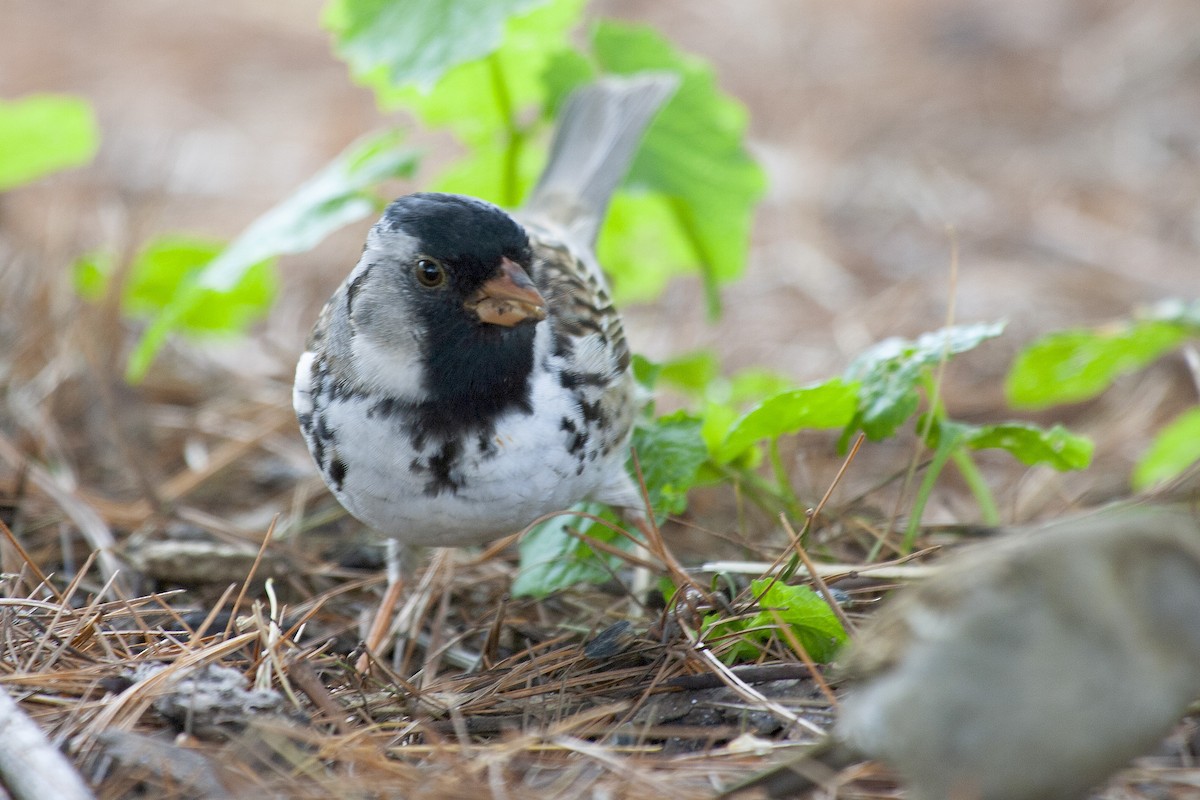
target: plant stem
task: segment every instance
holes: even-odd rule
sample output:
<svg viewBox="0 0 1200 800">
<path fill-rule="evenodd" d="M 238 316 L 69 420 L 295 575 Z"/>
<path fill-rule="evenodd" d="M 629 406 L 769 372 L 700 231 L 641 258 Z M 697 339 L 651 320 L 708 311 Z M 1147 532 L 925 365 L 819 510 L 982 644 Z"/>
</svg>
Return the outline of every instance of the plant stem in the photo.
<svg viewBox="0 0 1200 800">
<path fill-rule="evenodd" d="M 951 457 L 971 491 L 979 507 L 982 519 L 986 524 L 995 526 L 1000 524 L 1000 513 L 995 499 L 982 474 L 966 449 L 961 447 L 956 447 Z"/>
<path fill-rule="evenodd" d="M 957 432 L 953 428 L 943 431 L 943 438 L 929 463 L 915 498 L 900 550 L 902 556 L 912 552 L 914 547 L 924 509 L 932 493 L 933 488 L 947 461 L 955 451 L 960 449 Z"/>
<path fill-rule="evenodd" d="M 776 486 L 753 471 L 731 467 L 727 465 L 712 465 L 725 477 L 741 485 L 744 496 L 752 503 L 770 515 L 774 515 L 787 508 L 786 502 L 780 497 Z"/>
<path fill-rule="evenodd" d="M 970 489 L 980 510 L 983 521 L 989 525 L 998 525 L 1000 521 L 999 509 L 992 492 L 964 444 L 958 443 L 953 448 L 950 456 Z M 934 419 L 945 428 L 953 423 L 948 420 L 935 383 L 927 372 L 922 381 L 927 395 L 931 400 L 931 410 L 928 422 L 919 434 L 926 439 Z"/>
<path fill-rule="evenodd" d="M 779 437 L 771 439 L 769 454 L 779 496 L 784 503 L 789 515 L 796 518 L 800 518 L 804 516 L 799 500 L 793 491 L 787 471 L 784 467 L 779 447 Z"/>
<path fill-rule="evenodd" d="M 515 206 L 520 199 L 518 195 L 518 172 L 519 158 L 525 135 L 517 123 L 516 114 L 502 64 L 498 55 L 494 51 L 488 58 L 489 68 L 494 97 L 503 119 L 504 133 L 506 138 L 504 151 L 502 193 L 501 204 L 510 207 Z"/>
</svg>

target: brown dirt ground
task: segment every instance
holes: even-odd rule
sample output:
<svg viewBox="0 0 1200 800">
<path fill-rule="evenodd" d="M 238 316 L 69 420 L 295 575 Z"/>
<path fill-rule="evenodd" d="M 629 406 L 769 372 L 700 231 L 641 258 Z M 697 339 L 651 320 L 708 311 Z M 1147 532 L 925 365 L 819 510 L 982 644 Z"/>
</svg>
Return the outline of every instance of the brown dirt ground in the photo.
<svg viewBox="0 0 1200 800">
<path fill-rule="evenodd" d="M 257 547 L 273 517 L 281 515 L 259 575 L 275 570 L 290 615 L 313 612 L 305 645 L 253 644 L 225 653 L 219 639 L 203 639 L 211 659 L 252 672 L 262 653 L 284 652 L 293 684 L 305 683 L 299 653 L 318 666 L 302 701 L 309 723 L 284 714 L 262 726 L 177 739 L 239 795 L 403 797 L 708 796 L 714 784 L 751 771 L 763 758 L 724 746 L 740 731 L 778 736 L 778 719 L 730 709 L 745 699 L 688 684 L 684 695 L 706 713 L 663 710 L 663 685 L 705 671 L 661 638 L 597 668 L 577 653 L 577 642 L 623 615 L 623 598 L 597 590 L 502 604 L 512 560 L 443 556 L 431 571 L 417 625 L 437 631 L 382 680 L 360 681 L 338 664 L 378 586 L 377 573 L 333 566 L 327 543 L 358 537 L 353 521 L 312 522 L 330 507 L 288 410 L 291 371 L 315 312 L 354 261 L 368 220 L 332 237 L 313 252 L 282 261 L 282 297 L 251 339 L 231 345 L 174 345 L 140 388 L 123 384 L 118 363 L 135 335 L 105 307 L 85 307 L 70 291 L 69 264 L 96 246 L 127 253 L 155 232 L 183 231 L 229 239 L 381 118 L 368 92 L 350 85 L 319 24 L 317 0 L 222 0 L 208 4 L 3 1 L 0 98 L 38 91 L 77 91 L 96 103 L 104 140 L 95 164 L 0 197 L 0 509 L 42 571 L 71 577 L 108 528 L 127 555 L 167 536 Z M 969 421 L 1059 420 L 1097 440 L 1096 465 L 1082 474 L 1062 475 L 989 454 L 979 458 L 1009 523 L 1047 518 L 1128 493 L 1128 472 L 1158 426 L 1197 399 L 1184 359 L 1170 357 L 1091 402 L 1032 416 L 1007 409 L 1001 389 L 1006 368 L 1021 345 L 1050 330 L 1103 323 L 1166 297 L 1194 298 L 1200 283 L 1200 5 L 1186 1 L 866 0 L 598 0 L 588 13 L 648 22 L 712 63 L 720 84 L 749 108 L 751 146 L 770 176 L 744 279 L 724 290 L 725 317 L 709 324 L 695 280 L 677 280 L 658 302 L 624 310 L 633 347 L 657 359 L 710 346 L 731 370 L 759 364 L 808 381 L 838 373 L 861 348 L 888 335 L 911 335 L 942 326 L 951 289 L 951 246 L 958 246 L 955 316 L 961 322 L 1009 320 L 1007 335 L 950 365 L 943 394 L 952 414 Z M 104 730 L 162 736 L 168 714 L 129 702 L 114 711 L 111 680 L 139 660 L 177 661 L 201 645 L 140 634 L 165 624 L 157 600 L 104 607 L 111 638 L 88 634 L 105 565 L 98 565 L 53 617 L 22 616 L 0 657 L 0 682 L 29 689 L 22 706 L 70 750 L 101 796 L 207 796 L 181 773 L 98 751 Z M 689 566 L 717 556 L 773 553 L 784 541 L 775 521 L 742 513 L 730 490 L 698 493 L 687 518 L 665 531 L 674 556 Z M 892 512 L 899 482 L 879 487 L 912 460 L 912 441 L 867 445 L 830 502 L 831 519 Z M 1103 798 L 1200 796 L 1187 722 L 1168 748 L 1104 789 Z M 786 452 L 800 497 L 820 498 L 841 463 L 830 436 L 804 436 Z M 208 551 L 213 567 L 168 604 L 203 614 L 249 567 L 244 554 L 222 562 Z M 928 524 L 978 521 L 968 492 L 949 476 L 925 515 Z M 497 660 L 478 677 L 465 676 L 435 650 L 456 637 Z M 828 710 L 807 680 L 776 685 L 778 697 L 824 721 Z M 4 592 L 35 596 L 21 557 L 4 547 Z M 841 797 L 895 797 L 888 780 L 869 774 L 843 788 Z M 423 176 L 453 154 L 442 138 L 414 134 L 431 151 Z M 427 708 L 392 688 L 415 671 Z M 128 580 L 129 597 L 170 588 L 168 581 Z M 855 540 L 840 545 L 831 524 L 830 553 L 855 553 Z M 314 636 L 338 643 L 312 655 Z M 255 582 L 240 608 L 265 595 Z M 49 652 L 31 631 L 54 634 Z M 324 537 L 299 533 L 302 519 Z"/>
</svg>

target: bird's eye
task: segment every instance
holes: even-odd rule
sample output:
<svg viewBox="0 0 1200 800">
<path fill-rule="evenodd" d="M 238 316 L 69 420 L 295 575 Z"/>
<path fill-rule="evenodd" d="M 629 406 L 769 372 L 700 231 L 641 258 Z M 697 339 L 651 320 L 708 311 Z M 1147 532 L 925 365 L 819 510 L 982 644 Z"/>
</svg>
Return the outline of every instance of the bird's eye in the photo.
<svg viewBox="0 0 1200 800">
<path fill-rule="evenodd" d="M 427 288 L 435 288 L 441 286 L 446 280 L 445 268 L 438 261 L 428 258 L 421 258 L 416 262 L 415 269 L 416 278 L 421 285 Z"/>
</svg>

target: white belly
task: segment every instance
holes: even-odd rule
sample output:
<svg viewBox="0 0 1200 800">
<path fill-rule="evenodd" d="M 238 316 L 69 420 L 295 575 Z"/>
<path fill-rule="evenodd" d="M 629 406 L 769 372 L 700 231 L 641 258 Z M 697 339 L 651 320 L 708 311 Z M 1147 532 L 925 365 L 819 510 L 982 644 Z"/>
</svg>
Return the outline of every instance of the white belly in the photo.
<svg viewBox="0 0 1200 800">
<path fill-rule="evenodd" d="M 539 377 L 532 390 L 536 415 L 511 410 L 495 419 L 494 432 L 485 439 L 475 432 L 454 441 L 452 466 L 438 470 L 430 466 L 440 458 L 446 463 L 446 442 L 436 438 L 415 444 L 407 422 L 382 413 L 368 413 L 377 399 L 345 397 L 325 408 L 325 423 L 332 434 L 337 459 L 345 466 L 343 482 L 330 486 L 341 503 L 357 518 L 379 532 L 415 545 L 452 546 L 480 543 L 519 531 L 544 514 L 565 510 L 585 498 L 611 502 L 632 487 L 624 471 L 628 442 L 620 441 L 605 454 L 594 440 L 588 452 L 571 451 L 572 434 L 564 428 L 564 420 L 574 420 L 581 430 L 584 424 L 578 404 L 548 375 Z"/>
</svg>

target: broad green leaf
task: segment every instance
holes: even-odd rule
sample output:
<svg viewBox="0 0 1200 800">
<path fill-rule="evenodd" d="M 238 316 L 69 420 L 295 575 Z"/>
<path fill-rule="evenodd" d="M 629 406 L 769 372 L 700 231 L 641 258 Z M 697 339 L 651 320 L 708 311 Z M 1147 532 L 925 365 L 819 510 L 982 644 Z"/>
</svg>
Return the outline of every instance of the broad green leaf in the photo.
<svg viewBox="0 0 1200 800">
<path fill-rule="evenodd" d="M 487 56 L 500 45 L 507 19 L 542 4 L 546 0 L 332 0 L 325 9 L 324 24 L 334 34 L 336 51 L 350 64 L 353 73 L 359 80 L 386 88 L 412 83 L 427 89 L 433 86 L 445 72 L 455 66 Z"/>
<path fill-rule="evenodd" d="M 836 378 L 812 386 L 784 391 L 765 400 L 739 418 L 730 429 L 712 458 L 720 463 L 726 463 L 736 458 L 745 450 L 761 440 L 773 439 L 805 429 L 820 429 L 839 428 L 848 424 L 854 416 L 856 408 L 858 384 Z"/>
<path fill-rule="evenodd" d="M 123 296 L 124 313 L 136 318 L 154 318 L 172 303 L 182 289 L 193 280 L 196 272 L 208 264 L 222 252 L 224 243 L 182 236 L 163 236 L 149 242 L 135 258 Z M 221 289 L 206 289 L 200 300 L 179 320 L 178 330 L 193 334 L 231 334 L 240 332 L 251 323 L 265 315 L 273 301 L 277 286 L 272 257 L 245 268 L 235 284 Z"/>
<path fill-rule="evenodd" d="M 999 322 L 952 326 L 923 334 L 913 341 L 896 337 L 883 340 L 862 353 L 847 368 L 845 376 L 848 380 L 860 382 L 859 412 L 852 425 L 862 429 L 870 439 L 877 441 L 890 437 L 916 410 L 919 404 L 918 384 L 925 369 L 936 364 L 943 358 L 971 350 L 984 341 L 1000 336 L 1006 324 Z"/>
<path fill-rule="evenodd" d="M 521 567 L 513 588 L 516 596 L 542 596 L 581 582 L 598 583 L 609 579 L 621 562 L 613 556 L 597 553 L 587 543 L 586 539 L 598 539 L 625 548 L 631 546 L 628 538 L 604 526 L 574 514 L 566 514 L 540 524 L 523 537 L 519 546 Z M 656 419 L 635 429 L 634 442 L 652 506 L 657 515 L 677 514 L 685 510 L 688 490 L 694 485 L 696 473 L 708 454 L 698 429 L 701 421 L 682 412 Z M 613 519 L 612 512 L 593 504 L 583 504 L 578 509 Z M 568 532 L 567 527 L 587 536 L 582 540 Z"/>
<path fill-rule="evenodd" d="M 1044 464 L 1060 471 L 1084 469 L 1090 465 L 1095 444 L 1086 437 L 1075 434 L 1059 424 L 1047 429 L 1032 424 L 1014 422 L 977 427 L 970 430 L 965 442 L 973 449 L 1003 449 L 1028 466 Z"/>
<path fill-rule="evenodd" d="M 847 639 L 847 633 L 825 599 L 808 586 L 792 586 L 775 581 L 759 601 L 764 609 L 775 609 L 781 618 L 789 625 L 811 657 L 818 663 L 828 663 Z M 752 625 L 774 623 L 774 616 L 765 610 L 756 619 L 751 621 Z M 752 591 L 758 593 L 765 582 L 764 578 L 752 582 Z"/>
<path fill-rule="evenodd" d="M 1132 479 L 1134 487 L 1139 490 L 1147 489 L 1177 477 L 1200 460 L 1200 407 L 1194 407 L 1184 412 L 1160 431 L 1134 468 Z"/>
<path fill-rule="evenodd" d="M 720 367 L 716 356 L 711 350 L 700 350 L 661 363 L 660 379 L 677 387 L 694 394 L 702 394 L 719 376 Z"/>
<path fill-rule="evenodd" d="M 201 268 L 193 271 L 153 320 L 130 358 L 126 374 L 132 381 L 140 378 L 169 334 L 191 319 L 197 307 L 216 295 L 226 295 L 245 281 L 247 272 L 262 262 L 281 254 L 301 252 L 314 246 L 339 227 L 378 211 L 381 201 L 367 190 L 382 180 L 409 176 L 416 165 L 416 156 L 410 151 L 400 148 L 401 135 L 394 130 L 356 142 L 288 198 L 256 220 L 239 237 Z"/>
<path fill-rule="evenodd" d="M 534 183 L 545 160 L 545 140 L 535 135 L 539 129 L 548 129 L 541 114 L 531 113 L 545 108 L 549 93 L 566 90 L 565 84 L 547 85 L 545 73 L 553 63 L 562 64 L 569 49 L 568 32 L 577 23 L 583 0 L 555 0 L 509 20 L 502 44 L 486 58 L 463 63 L 448 71 L 431 90 L 412 85 L 374 87 L 386 107 L 403 107 L 415 113 L 425 125 L 446 127 L 470 150 L 465 160 L 455 165 L 432 184 L 434 190 L 468 194 L 488 199 L 508 207 L 515 206 Z"/>
<path fill-rule="evenodd" d="M 114 267 L 114 259 L 111 253 L 99 250 L 87 253 L 80 257 L 72 266 L 72 275 L 75 291 L 81 297 L 87 300 L 97 300 L 104 296 Z"/>
<path fill-rule="evenodd" d="M 1078 402 L 1092 398 L 1104 391 L 1118 376 L 1140 369 L 1181 343 L 1188 333 L 1186 327 L 1176 323 L 1153 320 L 1145 320 L 1103 328 L 1072 330 L 1052 333 L 1036 341 L 1019 354 L 1006 379 L 1006 390 L 1009 401 L 1017 407 L 1041 408 L 1057 404 Z"/>
<path fill-rule="evenodd" d="M 122 290 L 122 309 L 127 318 L 152 319 L 160 315 L 179 293 L 195 279 L 195 275 L 223 250 L 224 244 L 217 241 L 181 235 L 162 235 L 146 243 L 134 258 Z M 208 289 L 198 303 L 177 321 L 178 332 L 199 336 L 239 334 L 250 324 L 267 314 L 277 289 L 273 259 L 266 259 L 246 269 L 238 282 L 227 289 L 219 291 Z M 85 299 L 98 299 L 105 294 L 114 271 L 115 260 L 109 253 L 91 253 L 79 259 L 73 267 L 76 289 Z"/>
<path fill-rule="evenodd" d="M 708 451 L 701 433 L 701 420 L 685 412 L 681 411 L 637 426 L 634 432 L 633 442 L 652 506 L 658 516 L 682 513 L 686 509 L 688 492 L 695 484 L 698 471 L 707 458 Z"/>
<path fill-rule="evenodd" d="M 520 123 L 530 108 L 541 110 L 547 97 L 546 71 L 551 64 L 561 64 L 571 46 L 567 35 L 578 23 L 584 0 L 542 0 L 518 2 L 507 0 L 489 13 L 489 24 L 495 24 L 495 36 L 489 39 L 489 46 L 469 57 L 446 64 L 430 82 L 410 75 L 375 74 L 367 79 L 383 107 L 393 109 L 402 107 L 414 111 L 426 125 L 448 127 L 469 145 L 491 140 Z M 470 4 L 470 0 L 434 0 L 449 7 Z M 577 74 L 578 61 L 569 68 Z M 403 19 L 396 22 L 408 26 Z"/>
<path fill-rule="evenodd" d="M 0 101 L 0 192 L 37 180 L 52 173 L 86 164 L 92 159 L 98 147 L 99 133 L 90 104 L 84 99 L 68 95 L 37 94 L 10 101 Z"/>
<path fill-rule="evenodd" d="M 428 186 L 429 190 L 461 194 L 487 199 L 501 205 L 512 206 L 512 193 L 531 185 L 536 181 L 538 165 L 525 156 L 529 152 L 525 149 L 519 150 L 515 161 L 508 161 L 509 154 L 502 141 L 478 143 L 461 159 L 450 165 Z"/>
<path fill-rule="evenodd" d="M 635 379 L 640 386 L 649 392 L 655 388 L 662 369 L 661 364 L 653 361 L 640 354 L 635 353 L 632 357 L 631 366 Z"/>
<path fill-rule="evenodd" d="M 717 402 L 710 402 L 704 404 L 702 419 L 702 436 L 710 453 L 715 454 L 720 450 L 730 430 L 741 416 L 735 406 L 729 403 Z"/>
<path fill-rule="evenodd" d="M 547 60 L 542 73 L 542 80 L 545 97 L 543 108 L 543 118 L 551 121 L 556 118 L 563 103 L 574 89 L 595 78 L 596 68 L 585 55 L 575 49 L 565 48 L 551 54 Z"/>
<path fill-rule="evenodd" d="M 738 373 L 729 381 L 727 393 L 729 401 L 736 404 L 754 402 L 794 387 L 794 381 L 789 377 L 769 370 L 752 368 Z"/>
<path fill-rule="evenodd" d="M 682 227 L 669 199 L 656 192 L 634 190 L 617 193 L 610 203 L 604 225 L 597 243 L 597 256 L 612 280 L 614 301 L 619 305 L 650 301 L 659 296 L 673 277 L 695 271 L 699 266 L 696 250 Z"/>
<path fill-rule="evenodd" d="M 535 527 L 521 539 L 518 547 L 520 562 L 519 570 L 512 587 L 513 595 L 519 597 L 542 597 L 580 583 L 601 583 L 608 580 L 621 565 L 620 558 L 595 551 L 588 543 L 589 538 L 607 542 L 623 549 L 629 549 L 632 545 L 628 538 L 603 525 L 573 513 L 557 516 Z M 593 504 L 582 504 L 574 510 L 594 514 L 603 514 L 605 509 Z M 581 538 L 568 532 L 568 528 L 586 536 Z M 611 519 L 611 514 L 605 514 L 606 518 Z"/>
<path fill-rule="evenodd" d="M 677 51 L 653 29 L 601 20 L 592 36 L 593 55 L 605 73 L 632 74 L 647 71 L 671 71 L 683 77 L 678 91 L 652 123 L 625 185 L 650 190 L 665 198 L 692 252 L 690 264 L 702 268 L 711 312 L 717 310 L 717 285 L 740 275 L 745 263 L 753 208 L 765 189 L 764 173 L 743 147 L 747 113 L 741 105 L 718 90 L 710 67 L 701 60 Z M 674 260 L 674 252 L 654 253 Z M 645 256 L 641 268 L 655 259 Z"/>
<path fill-rule="evenodd" d="M 717 614 L 708 615 L 704 621 L 705 640 L 711 642 L 718 636 L 725 636 L 745 631 L 724 653 L 723 659 L 730 664 L 758 659 L 763 647 L 773 638 L 782 641 L 787 647 L 787 640 L 777 629 L 776 614 L 782 619 L 815 662 L 824 663 L 830 662 L 848 637 L 840 622 L 823 598 L 807 586 L 794 586 L 775 581 L 768 586 L 768 579 L 758 579 L 751 582 L 752 591 L 756 596 L 762 593 L 759 604 L 762 610 L 749 619 L 725 620 Z"/>
</svg>

